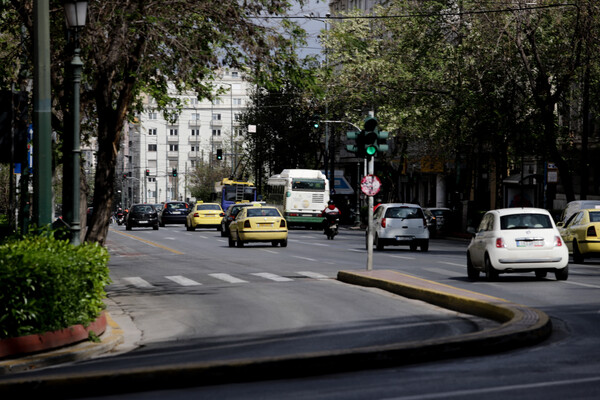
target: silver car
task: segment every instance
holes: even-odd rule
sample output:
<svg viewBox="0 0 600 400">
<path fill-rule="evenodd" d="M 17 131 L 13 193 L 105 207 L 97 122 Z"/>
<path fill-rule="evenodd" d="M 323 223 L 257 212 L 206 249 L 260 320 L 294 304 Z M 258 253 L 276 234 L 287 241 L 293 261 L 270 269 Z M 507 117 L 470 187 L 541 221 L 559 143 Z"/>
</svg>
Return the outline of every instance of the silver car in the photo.
<svg viewBox="0 0 600 400">
<path fill-rule="evenodd" d="M 379 205 L 376 210 L 374 216 L 374 233 L 373 244 L 376 250 L 383 250 L 385 246 L 398 245 L 408 245 L 413 252 L 419 247 L 424 252 L 428 251 L 429 245 L 429 232 L 426 219 L 423 210 L 419 205 L 406 203 L 388 203 Z"/>
</svg>

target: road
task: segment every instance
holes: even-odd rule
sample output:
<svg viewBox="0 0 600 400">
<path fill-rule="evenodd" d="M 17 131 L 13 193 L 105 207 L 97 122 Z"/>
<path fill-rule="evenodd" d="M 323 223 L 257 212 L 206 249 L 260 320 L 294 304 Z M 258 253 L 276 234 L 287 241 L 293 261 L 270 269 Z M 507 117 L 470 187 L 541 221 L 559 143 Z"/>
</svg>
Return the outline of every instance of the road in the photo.
<svg viewBox="0 0 600 400">
<path fill-rule="evenodd" d="M 128 353 L 53 370 L 62 371 L 102 368 L 116 370 L 133 366 L 196 360 L 219 360 L 346 348 L 459 334 L 486 327 L 487 322 L 450 312 L 375 290 L 343 284 L 334 279 L 339 270 L 365 269 L 364 232 L 344 231 L 333 241 L 329 241 L 318 231 L 291 230 L 288 248 L 251 244 L 241 248 L 228 248 L 227 240 L 214 231 L 187 232 L 181 227 L 172 225 L 158 231 L 113 229 L 109 236 L 112 284 L 107 290 L 111 307 L 120 310 L 133 321 L 127 331 L 140 347 Z M 377 370 L 306 378 L 139 393 L 117 398 L 179 398 L 350 399 L 392 398 L 397 399 L 479 398 L 494 399 L 558 399 L 569 398 L 594 399 L 600 397 L 600 262 L 570 265 L 570 280 L 558 282 L 550 274 L 548 279 L 536 280 L 533 274 L 501 275 L 497 282 L 469 281 L 466 277 L 465 255 L 466 241 L 432 240 L 429 253 L 411 252 L 402 246 L 375 253 L 374 268 L 395 270 L 445 284 L 505 299 L 542 310 L 551 316 L 554 328 L 551 338 L 538 346 L 487 356 L 464 358 Z"/>
</svg>

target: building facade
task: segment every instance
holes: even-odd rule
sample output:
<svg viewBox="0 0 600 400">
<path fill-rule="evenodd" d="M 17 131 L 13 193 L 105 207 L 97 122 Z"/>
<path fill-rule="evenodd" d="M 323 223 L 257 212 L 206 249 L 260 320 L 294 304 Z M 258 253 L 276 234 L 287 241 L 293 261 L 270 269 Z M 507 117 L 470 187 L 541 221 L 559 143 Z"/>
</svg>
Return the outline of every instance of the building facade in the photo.
<svg viewBox="0 0 600 400">
<path fill-rule="evenodd" d="M 179 99 L 182 105 L 181 112 L 172 118 L 166 118 L 157 108 L 156 100 L 146 96 L 144 110 L 128 127 L 124 135 L 117 168 L 117 173 L 121 183 L 121 197 L 120 202 L 124 208 L 135 203 L 158 203 L 177 200 L 186 201 L 190 200 L 190 192 L 187 184 L 189 175 L 200 163 L 230 167 L 233 173 L 240 159 L 244 132 L 246 128 L 242 128 L 238 122 L 240 116 L 247 106 L 249 98 L 249 85 L 238 71 L 227 71 L 217 80 L 212 83 L 216 91 L 220 89 L 225 93 L 213 100 L 198 100 L 196 92 L 176 93 L 173 86 L 171 96 Z M 217 153 L 221 159 L 217 160 Z"/>
</svg>

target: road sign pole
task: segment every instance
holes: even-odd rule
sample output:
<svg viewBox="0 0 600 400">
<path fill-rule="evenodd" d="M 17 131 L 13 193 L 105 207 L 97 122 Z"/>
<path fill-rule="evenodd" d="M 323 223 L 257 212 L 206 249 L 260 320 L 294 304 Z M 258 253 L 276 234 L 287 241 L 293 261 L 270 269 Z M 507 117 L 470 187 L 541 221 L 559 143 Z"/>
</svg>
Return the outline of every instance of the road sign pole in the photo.
<svg viewBox="0 0 600 400">
<path fill-rule="evenodd" d="M 368 229 L 367 252 L 367 271 L 371 271 L 373 268 L 373 241 L 374 237 L 373 210 L 373 195 L 368 195 Z M 374 171 L 374 158 L 372 157 L 368 162 L 368 175 L 373 175 Z"/>
</svg>

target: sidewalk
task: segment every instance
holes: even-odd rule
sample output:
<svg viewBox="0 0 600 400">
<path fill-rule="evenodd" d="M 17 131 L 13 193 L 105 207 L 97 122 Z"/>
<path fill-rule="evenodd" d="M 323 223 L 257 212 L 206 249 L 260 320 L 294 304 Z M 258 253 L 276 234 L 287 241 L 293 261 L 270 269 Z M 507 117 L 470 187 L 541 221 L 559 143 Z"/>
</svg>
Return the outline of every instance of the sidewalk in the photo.
<svg viewBox="0 0 600 400">
<path fill-rule="evenodd" d="M 378 288 L 406 297 L 420 300 L 462 313 L 474 315 L 499 322 L 499 326 L 480 331 L 461 335 L 415 342 L 406 342 L 348 350 L 299 354 L 288 356 L 238 360 L 165 365 L 133 369 L 118 373 L 102 372 L 65 376 L 50 375 L 46 378 L 37 377 L 31 380 L 26 377 L 12 378 L 0 375 L 0 395 L 11 395 L 42 394 L 46 396 L 76 397 L 93 386 L 95 395 L 112 394 L 139 389 L 148 390 L 194 386 L 225 384 L 258 380 L 294 378 L 303 375 L 318 375 L 389 367 L 455 357 L 488 354 L 538 343 L 547 338 L 551 334 L 552 328 L 550 318 L 543 312 L 501 299 L 461 289 L 389 270 L 370 271 L 338 271 L 338 280 L 350 284 Z M 47 365 L 51 363 L 83 359 L 114 349 L 124 335 L 111 318 L 111 329 L 103 335 L 101 344 L 84 343 L 62 351 L 68 355 L 51 354 L 27 357 L 28 360 L 12 360 L 10 370 L 15 371 L 18 365 L 30 369 Z M 0 363 L 6 372 L 6 361 Z"/>
</svg>

